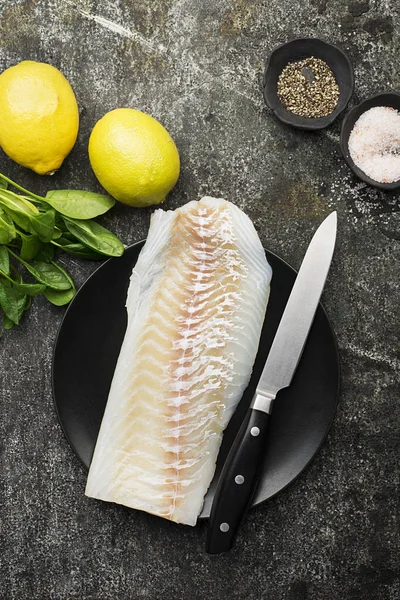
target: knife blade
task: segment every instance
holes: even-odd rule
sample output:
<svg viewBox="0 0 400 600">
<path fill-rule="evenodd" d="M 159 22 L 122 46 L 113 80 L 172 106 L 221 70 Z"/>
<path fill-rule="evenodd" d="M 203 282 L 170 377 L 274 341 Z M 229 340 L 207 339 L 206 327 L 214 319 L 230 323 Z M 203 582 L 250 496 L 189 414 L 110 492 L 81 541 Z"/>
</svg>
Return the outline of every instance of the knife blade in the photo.
<svg viewBox="0 0 400 600">
<path fill-rule="evenodd" d="M 226 552 L 232 548 L 240 525 L 253 498 L 263 462 L 267 437 L 269 417 L 272 411 L 274 401 L 279 391 L 290 385 L 303 351 L 328 274 L 335 246 L 337 226 L 337 214 L 333 211 L 322 223 L 315 233 L 307 249 L 273 341 L 253 399 L 225 462 L 216 490 L 211 510 L 207 535 L 206 551 L 211 554 Z"/>
</svg>

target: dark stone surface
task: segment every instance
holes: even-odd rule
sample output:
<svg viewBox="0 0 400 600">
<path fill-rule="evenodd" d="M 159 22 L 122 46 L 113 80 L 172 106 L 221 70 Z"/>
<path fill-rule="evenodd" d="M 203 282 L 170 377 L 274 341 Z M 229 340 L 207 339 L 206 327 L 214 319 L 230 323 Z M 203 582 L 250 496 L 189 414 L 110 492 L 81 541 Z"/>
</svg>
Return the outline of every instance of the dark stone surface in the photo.
<svg viewBox="0 0 400 600">
<path fill-rule="evenodd" d="M 337 249 L 323 301 L 338 337 L 343 373 L 340 407 L 326 443 L 308 470 L 282 494 L 249 514 L 235 548 L 229 555 L 213 558 L 204 553 L 205 527 L 183 528 L 139 512 L 90 500 L 83 495 L 86 474 L 69 448 L 58 425 L 51 397 L 51 354 L 63 311 L 37 298 L 22 325 L 0 340 L 0 600 L 113 600 L 207 598 L 262 600 L 397 600 L 400 596 L 399 563 L 399 314 L 400 244 L 399 193 L 384 194 L 358 182 L 345 165 L 339 153 L 339 122 L 321 133 L 307 134 L 279 125 L 263 104 L 261 86 L 264 59 L 273 46 L 297 35 L 316 35 L 343 46 L 355 64 L 356 83 L 355 102 L 375 92 L 400 87 L 398 63 L 400 6 L 397 0 L 362 2 L 307 0 L 301 3 L 286 0 L 159 0 L 126 1 L 86 0 L 0 0 L 0 69 L 27 58 L 51 62 L 65 73 L 76 93 L 82 117 L 78 142 L 63 166 L 51 181 L 22 169 L 0 154 L 0 169 L 38 193 L 55 186 L 100 190 L 90 169 L 86 149 L 91 127 L 106 111 L 121 105 L 147 110 L 165 124 L 176 140 L 182 159 L 182 176 L 165 207 L 173 208 L 207 193 L 228 198 L 245 210 L 253 220 L 265 245 L 298 267 L 313 229 L 333 208 L 339 212 L 339 232 Z M 145 237 L 151 210 L 130 210 L 120 206 L 103 219 L 128 244 Z M 66 258 L 65 263 L 80 286 L 96 265 Z"/>
</svg>

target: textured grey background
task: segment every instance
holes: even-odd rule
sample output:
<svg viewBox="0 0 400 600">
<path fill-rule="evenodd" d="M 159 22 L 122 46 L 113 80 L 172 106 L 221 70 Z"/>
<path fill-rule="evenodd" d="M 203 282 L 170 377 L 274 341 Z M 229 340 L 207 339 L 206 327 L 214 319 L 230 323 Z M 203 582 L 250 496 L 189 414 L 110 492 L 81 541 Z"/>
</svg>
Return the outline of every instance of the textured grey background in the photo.
<svg viewBox="0 0 400 600">
<path fill-rule="evenodd" d="M 399 567 L 399 320 L 400 230 L 399 193 L 383 194 L 354 179 L 339 155 L 339 122 L 321 133 L 301 133 L 280 125 L 262 104 L 261 85 L 264 60 L 274 45 L 297 35 L 317 35 L 344 46 L 354 63 L 357 83 L 353 103 L 369 94 L 388 88 L 400 89 L 399 52 L 399 0 L 211 0 L 78 0 L 0 0 L 0 69 L 27 58 L 50 62 L 62 70 L 75 90 L 82 116 L 78 142 L 63 166 L 51 181 L 20 168 L 1 153 L 0 169 L 38 193 L 55 186 L 100 190 L 90 169 L 86 149 L 91 127 L 106 111 L 118 106 L 136 107 L 151 113 L 165 124 L 177 142 L 182 158 L 182 177 L 166 204 L 171 209 L 207 193 L 228 198 L 245 210 L 253 220 L 265 245 L 298 267 L 313 229 L 333 208 L 339 212 L 339 233 L 337 249 L 323 301 L 338 337 L 344 374 L 339 410 L 326 444 L 309 469 L 283 493 L 249 515 L 233 553 L 213 559 L 204 553 L 205 527 L 183 528 L 142 513 L 87 499 L 84 495 L 85 472 L 69 448 L 58 425 L 51 397 L 51 354 L 63 311 L 37 299 L 21 326 L 0 340 L 0 554 L 0 600 L 99 599 L 106 600 L 227 598 L 234 600 L 398 600 L 400 596 Z M 129 210 L 119 205 L 103 220 L 128 244 L 145 237 L 151 210 Z M 96 266 L 91 262 L 64 260 L 79 286 Z"/>
</svg>

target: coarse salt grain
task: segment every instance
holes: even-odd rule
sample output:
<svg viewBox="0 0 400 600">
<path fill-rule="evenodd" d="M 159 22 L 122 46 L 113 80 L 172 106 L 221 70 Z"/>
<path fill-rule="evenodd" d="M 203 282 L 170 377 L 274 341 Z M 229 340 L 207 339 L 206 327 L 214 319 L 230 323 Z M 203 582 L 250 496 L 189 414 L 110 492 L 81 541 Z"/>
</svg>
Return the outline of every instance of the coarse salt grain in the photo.
<svg viewBox="0 0 400 600">
<path fill-rule="evenodd" d="M 350 135 L 348 144 L 350 155 L 356 166 L 372 179 L 380 183 L 391 183 L 400 180 L 400 112 L 390 107 L 377 106 L 363 113 L 356 122 Z"/>
</svg>

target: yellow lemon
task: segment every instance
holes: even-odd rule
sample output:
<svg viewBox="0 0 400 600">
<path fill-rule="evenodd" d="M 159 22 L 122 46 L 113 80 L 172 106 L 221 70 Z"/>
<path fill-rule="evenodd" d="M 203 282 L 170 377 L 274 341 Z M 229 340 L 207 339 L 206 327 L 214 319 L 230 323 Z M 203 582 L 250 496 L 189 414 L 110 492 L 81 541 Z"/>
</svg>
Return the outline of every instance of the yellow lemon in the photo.
<svg viewBox="0 0 400 600">
<path fill-rule="evenodd" d="M 73 91 L 67 80 L 59 70 L 49 64 L 32 61 L 23 61 L 18 64 L 5 70 L 0 76 L 0 145 L 8 156 L 18 163 L 40 174 L 52 173 L 58 169 L 76 141 L 79 125 L 79 116 L 77 102 Z"/>
<path fill-rule="evenodd" d="M 96 123 L 89 140 L 89 159 L 96 177 L 109 194 L 124 204 L 136 207 L 141 207 L 161 203 L 179 178 L 180 166 L 179 153 L 173 140 L 164 127 L 151 116 L 138 110 L 127 108 L 120 108 L 109 112 Z"/>
</svg>

